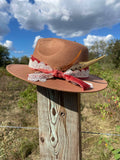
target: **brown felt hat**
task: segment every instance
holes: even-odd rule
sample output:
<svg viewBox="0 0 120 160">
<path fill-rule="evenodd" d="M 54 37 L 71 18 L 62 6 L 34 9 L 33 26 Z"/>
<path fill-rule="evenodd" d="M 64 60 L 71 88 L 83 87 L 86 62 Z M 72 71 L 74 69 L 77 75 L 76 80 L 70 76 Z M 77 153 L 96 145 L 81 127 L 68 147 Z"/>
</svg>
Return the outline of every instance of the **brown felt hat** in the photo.
<svg viewBox="0 0 120 160">
<path fill-rule="evenodd" d="M 33 55 L 34 58 L 41 62 L 43 62 L 48 65 L 53 69 L 57 69 L 63 71 L 63 69 L 70 65 L 71 63 L 72 65 L 73 60 L 75 60 L 74 64 L 78 64 L 80 62 L 84 62 L 88 61 L 88 51 L 87 47 L 86 47 L 81 44 L 71 41 L 62 39 L 54 38 L 42 38 L 40 39 L 39 39 L 35 48 Z M 34 73 L 36 71 L 32 69 L 27 65 L 17 64 L 11 64 L 7 66 L 8 73 L 9 72 L 15 76 L 30 83 L 32 83 L 36 85 L 44 87 L 61 91 L 72 92 L 93 92 L 101 90 L 107 87 L 107 82 L 104 80 L 100 78 L 93 75 L 89 75 L 89 79 L 88 77 L 85 81 L 93 84 L 93 88 L 83 91 L 82 91 L 81 87 L 71 83 L 63 79 L 57 78 L 48 79 L 48 80 L 44 82 L 36 81 L 38 82 L 30 81 L 28 79 L 28 74 Z"/>
</svg>

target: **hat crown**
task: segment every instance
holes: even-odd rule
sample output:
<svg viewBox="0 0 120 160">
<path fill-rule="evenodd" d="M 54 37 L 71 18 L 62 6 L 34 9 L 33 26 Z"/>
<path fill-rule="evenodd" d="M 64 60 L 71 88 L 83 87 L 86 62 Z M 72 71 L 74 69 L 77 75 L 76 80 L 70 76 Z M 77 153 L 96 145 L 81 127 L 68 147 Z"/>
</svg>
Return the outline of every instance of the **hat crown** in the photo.
<svg viewBox="0 0 120 160">
<path fill-rule="evenodd" d="M 58 68 L 62 68 L 62 67 L 67 65 L 71 63 L 72 61 L 77 55 L 80 51 L 81 49 L 81 53 L 76 62 L 77 63 L 81 61 L 87 61 L 88 59 L 88 51 L 87 47 L 83 46 L 83 45 L 76 42 L 71 41 L 63 39 L 53 38 L 43 38 L 39 39 L 35 48 L 33 55 L 36 58 L 40 61 L 41 61 L 49 65 L 54 69 Z"/>
<path fill-rule="evenodd" d="M 38 55 L 40 52 L 41 55 L 46 56 L 50 56 L 55 54 L 62 48 L 63 49 L 65 47 L 64 42 L 59 39 L 51 38 L 46 38 L 44 39 L 39 39 L 36 46 L 35 53 L 37 50 Z"/>
</svg>

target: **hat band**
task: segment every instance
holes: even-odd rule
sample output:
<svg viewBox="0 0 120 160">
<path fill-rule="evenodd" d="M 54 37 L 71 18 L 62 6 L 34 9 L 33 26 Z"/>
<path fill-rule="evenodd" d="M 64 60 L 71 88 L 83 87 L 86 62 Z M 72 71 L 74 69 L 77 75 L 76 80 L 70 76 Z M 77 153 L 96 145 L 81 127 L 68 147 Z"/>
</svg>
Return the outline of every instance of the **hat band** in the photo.
<svg viewBox="0 0 120 160">
<path fill-rule="evenodd" d="M 28 75 L 28 80 L 33 81 L 39 81 L 44 82 L 48 79 L 55 78 L 53 77 L 62 78 L 73 83 L 78 85 L 82 87 L 83 91 L 85 89 L 93 88 L 92 84 L 81 80 L 78 78 L 85 79 L 89 77 L 89 69 L 88 67 L 84 69 L 80 70 L 77 70 L 73 71 L 69 69 L 65 72 L 60 71 L 56 70 L 54 70 L 48 65 L 43 62 L 40 62 L 39 60 L 32 56 L 29 62 L 29 67 L 34 70 L 39 71 L 41 72 L 36 72 Z"/>
<path fill-rule="evenodd" d="M 53 69 L 48 65 L 43 62 L 41 62 L 33 56 L 32 55 L 29 61 L 29 67 L 33 69 L 40 69 L 44 70 L 53 71 Z M 89 67 L 87 67 L 81 70 L 77 70 L 73 71 L 69 69 L 68 70 L 64 72 L 64 74 L 71 75 L 78 78 L 85 79 L 89 77 Z"/>
</svg>

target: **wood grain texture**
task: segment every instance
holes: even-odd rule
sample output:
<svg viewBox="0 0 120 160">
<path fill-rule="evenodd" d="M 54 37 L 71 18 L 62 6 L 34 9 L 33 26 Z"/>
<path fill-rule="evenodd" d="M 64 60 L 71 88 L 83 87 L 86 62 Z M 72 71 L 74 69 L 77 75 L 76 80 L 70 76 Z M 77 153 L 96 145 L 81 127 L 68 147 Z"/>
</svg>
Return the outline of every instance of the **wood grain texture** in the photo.
<svg viewBox="0 0 120 160">
<path fill-rule="evenodd" d="M 80 132 L 81 134 L 80 127 L 80 98 L 78 93 L 72 93 L 64 92 L 48 89 L 41 87 L 37 87 L 38 108 L 38 113 L 39 131 L 39 135 L 40 155 L 40 160 L 79 160 L 81 156 L 81 139 Z"/>
</svg>

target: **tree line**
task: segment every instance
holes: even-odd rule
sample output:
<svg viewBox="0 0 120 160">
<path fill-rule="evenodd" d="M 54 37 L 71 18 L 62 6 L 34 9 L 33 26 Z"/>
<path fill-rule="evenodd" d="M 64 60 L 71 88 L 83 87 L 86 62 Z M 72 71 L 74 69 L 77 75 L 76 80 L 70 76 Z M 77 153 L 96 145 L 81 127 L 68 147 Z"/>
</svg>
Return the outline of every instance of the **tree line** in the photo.
<svg viewBox="0 0 120 160">
<path fill-rule="evenodd" d="M 90 47 L 89 48 L 89 59 L 97 58 L 98 57 L 103 55 L 107 55 L 106 56 L 102 62 L 99 63 L 103 63 L 107 64 L 112 65 L 112 69 L 113 67 L 118 68 L 120 67 L 120 40 L 111 40 L 111 41 L 106 43 L 105 41 L 101 41 L 97 42 L 97 41 Z M 10 55 L 8 48 L 7 48 L 4 46 L 0 45 L 0 67 L 4 67 L 9 64 L 28 64 L 29 60 L 29 57 L 25 56 L 24 56 L 20 58 L 13 57 L 11 58 L 9 57 Z"/>
<path fill-rule="evenodd" d="M 10 56 L 9 49 L 6 47 L 2 45 L 0 45 L 0 67 L 6 67 L 6 65 L 11 64 L 28 64 L 29 62 L 29 57 L 25 56 L 23 56 L 20 58 L 14 57 L 10 58 Z"/>
<path fill-rule="evenodd" d="M 120 66 L 120 40 L 115 40 L 115 39 L 108 42 L 102 41 L 97 42 L 97 40 L 89 49 L 89 57 L 90 59 L 97 58 L 100 56 L 106 55 L 106 57 L 101 61 L 98 63 L 104 63 L 112 66 L 112 68 L 119 68 Z"/>
</svg>

